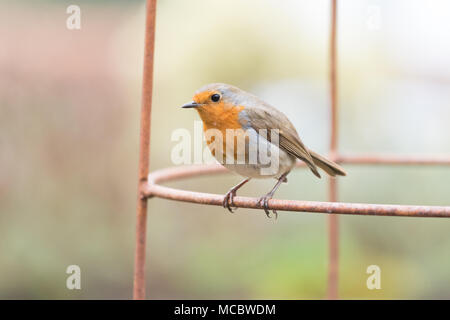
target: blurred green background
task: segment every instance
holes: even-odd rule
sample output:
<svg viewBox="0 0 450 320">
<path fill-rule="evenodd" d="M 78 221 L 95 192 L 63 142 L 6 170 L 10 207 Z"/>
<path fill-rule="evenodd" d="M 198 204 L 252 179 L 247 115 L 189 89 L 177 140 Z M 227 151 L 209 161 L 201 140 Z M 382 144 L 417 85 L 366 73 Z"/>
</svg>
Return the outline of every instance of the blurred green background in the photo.
<svg viewBox="0 0 450 320">
<path fill-rule="evenodd" d="M 0 12 L 0 298 L 49 299 L 130 298 L 132 293 L 139 123 L 144 27 L 144 1 L 1 1 Z M 326 155 L 329 139 L 328 57 L 329 1 L 220 0 L 159 0 L 157 14 L 154 97 L 151 144 L 151 170 L 171 166 L 170 153 L 174 144 L 170 135 L 177 127 L 192 130 L 198 114 L 178 108 L 190 99 L 196 89 L 209 82 L 228 82 L 258 95 L 290 116 L 306 145 Z M 339 84 L 339 149 L 348 153 L 380 152 L 400 154 L 450 154 L 450 25 L 448 1 L 348 0 L 338 2 Z M 234 215 L 221 208 L 153 199 L 149 202 L 147 278 L 148 298 L 324 299 L 327 275 L 327 215 L 281 212 L 278 220 L 267 219 L 262 211 L 240 209 Z M 340 216 L 340 298 L 368 298 L 450 298 L 450 220 L 442 219 Z M 348 176 L 339 180 L 339 200 L 351 202 L 435 205 L 450 205 L 450 167 L 347 166 Z M 327 179 L 319 179 L 299 168 L 276 194 L 281 199 L 326 200 Z M 189 189 L 223 194 L 241 178 L 231 175 L 195 178 L 170 185 Z M 81 267 L 82 290 L 66 290 L 66 268 L 73 263 Z M 81 30 L 66 29 L 66 9 L 71 3 L 81 6 Z M 373 263 L 381 268 L 381 290 L 366 289 L 366 268 Z M 259 196 L 270 190 L 273 180 L 246 184 L 240 195 Z"/>
</svg>

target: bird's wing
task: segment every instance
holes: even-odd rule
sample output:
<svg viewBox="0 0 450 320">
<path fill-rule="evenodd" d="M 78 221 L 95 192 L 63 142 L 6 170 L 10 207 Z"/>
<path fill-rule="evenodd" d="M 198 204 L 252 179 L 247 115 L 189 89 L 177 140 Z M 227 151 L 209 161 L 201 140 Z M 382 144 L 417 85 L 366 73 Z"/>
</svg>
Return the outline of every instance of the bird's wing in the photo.
<svg viewBox="0 0 450 320">
<path fill-rule="evenodd" d="M 251 127 L 257 132 L 262 129 L 266 129 L 269 133 L 269 129 L 279 129 L 279 148 L 285 151 L 295 157 L 305 162 L 315 175 L 320 178 L 320 175 L 314 162 L 308 150 L 299 137 L 295 128 L 289 120 L 284 114 L 273 107 L 261 101 L 259 106 L 247 107 L 242 111 L 244 113 L 240 120 L 243 127 Z M 267 138 L 270 142 L 270 133 Z"/>
</svg>

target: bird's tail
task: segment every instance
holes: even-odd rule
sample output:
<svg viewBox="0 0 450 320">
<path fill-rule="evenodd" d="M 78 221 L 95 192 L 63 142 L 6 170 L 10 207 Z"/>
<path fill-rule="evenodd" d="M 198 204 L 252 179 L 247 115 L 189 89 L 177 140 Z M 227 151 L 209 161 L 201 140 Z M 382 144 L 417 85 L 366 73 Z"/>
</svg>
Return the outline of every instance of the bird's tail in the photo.
<svg viewBox="0 0 450 320">
<path fill-rule="evenodd" d="M 328 174 L 333 177 L 337 175 L 346 176 L 346 173 L 342 167 L 335 163 L 318 154 L 317 153 L 310 150 L 308 150 L 313 160 L 314 164 L 321 168 L 323 170 Z"/>
</svg>

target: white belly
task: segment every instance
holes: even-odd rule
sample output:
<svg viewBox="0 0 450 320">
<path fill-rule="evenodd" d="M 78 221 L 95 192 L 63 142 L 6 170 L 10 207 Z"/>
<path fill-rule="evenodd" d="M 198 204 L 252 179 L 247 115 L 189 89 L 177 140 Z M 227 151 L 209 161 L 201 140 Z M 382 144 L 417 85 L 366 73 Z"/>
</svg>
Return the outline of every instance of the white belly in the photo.
<svg viewBox="0 0 450 320">
<path fill-rule="evenodd" d="M 243 176 L 253 178 L 269 178 L 273 177 L 277 178 L 294 167 L 296 159 L 294 157 L 259 135 L 254 129 L 248 129 L 246 133 L 248 137 L 245 141 L 245 147 L 239 145 L 239 141 L 236 145 L 227 141 L 226 148 L 226 161 L 219 157 L 217 153 L 215 155 L 217 160 L 228 169 Z"/>
</svg>

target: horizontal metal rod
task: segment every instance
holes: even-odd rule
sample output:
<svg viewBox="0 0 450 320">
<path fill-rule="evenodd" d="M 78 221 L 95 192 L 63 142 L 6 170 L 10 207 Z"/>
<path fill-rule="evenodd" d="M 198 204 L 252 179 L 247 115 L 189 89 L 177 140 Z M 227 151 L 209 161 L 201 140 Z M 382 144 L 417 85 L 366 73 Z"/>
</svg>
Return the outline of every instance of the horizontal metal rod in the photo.
<svg viewBox="0 0 450 320">
<path fill-rule="evenodd" d="M 269 209 L 303 212 L 330 213 L 341 214 L 364 215 L 391 216 L 422 217 L 450 217 L 450 206 L 418 206 L 373 204 L 325 202 L 271 199 L 269 202 Z M 173 200 L 195 203 L 221 206 L 223 201 L 223 195 L 182 190 L 159 185 L 159 183 L 202 175 L 209 175 L 215 173 L 224 173 L 228 171 L 220 165 L 194 165 L 190 166 L 183 166 L 163 169 L 150 173 L 148 177 L 148 184 L 144 191 L 144 195 L 151 197 L 153 196 Z M 238 196 L 234 198 L 235 207 L 262 209 L 257 198 L 241 197 Z"/>
<path fill-rule="evenodd" d="M 408 156 L 387 154 L 381 155 L 344 155 L 340 154 L 335 156 L 335 161 L 342 164 L 361 165 L 438 165 L 443 165 L 445 166 L 450 165 L 450 155 L 419 156 Z M 187 168 L 189 168 L 189 172 L 188 177 L 199 174 L 204 174 L 220 172 L 228 172 L 222 165 L 194 165 L 192 166 L 183 166 L 170 168 L 158 171 L 159 172 L 167 172 L 164 170 L 168 170 L 171 176 L 179 174 L 184 177 Z M 300 161 L 297 162 L 297 167 L 305 167 L 305 163 Z M 177 179 L 178 175 L 174 178 Z"/>
<path fill-rule="evenodd" d="M 379 155 L 337 155 L 336 161 L 340 163 L 346 164 L 377 165 L 377 164 L 384 165 L 450 165 L 450 155 L 419 156 L 408 156 L 383 154 Z"/>
</svg>

